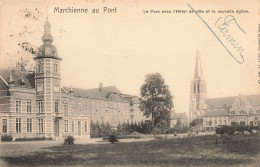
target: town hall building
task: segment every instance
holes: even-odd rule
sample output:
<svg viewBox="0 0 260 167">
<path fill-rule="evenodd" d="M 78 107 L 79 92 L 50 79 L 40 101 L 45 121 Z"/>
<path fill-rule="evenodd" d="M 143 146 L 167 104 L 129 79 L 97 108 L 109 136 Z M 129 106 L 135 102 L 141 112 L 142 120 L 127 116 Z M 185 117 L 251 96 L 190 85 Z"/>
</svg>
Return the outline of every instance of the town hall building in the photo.
<svg viewBox="0 0 260 167">
<path fill-rule="evenodd" d="M 114 86 L 108 87 L 104 87 L 101 83 L 98 88 L 86 90 L 69 87 L 62 87 L 60 82 L 61 80 L 60 69 L 62 58 L 58 55 L 56 47 L 52 44 L 53 40 L 50 30 L 51 27 L 47 18 L 44 27 L 44 34 L 41 39 L 43 43 L 39 48 L 37 55 L 34 57 L 35 67 L 35 71 L 28 71 L 21 67 L 17 68 L 4 69 L 0 70 L 0 135 L 6 134 L 11 135 L 15 138 L 36 137 L 51 137 L 55 139 L 71 135 L 77 138 L 81 138 L 86 139 L 90 138 L 90 121 L 98 121 L 101 123 L 108 123 L 115 127 L 118 123 L 129 122 L 139 122 L 145 119 L 138 106 L 140 102 L 138 97 L 130 95 L 124 94 Z"/>
</svg>

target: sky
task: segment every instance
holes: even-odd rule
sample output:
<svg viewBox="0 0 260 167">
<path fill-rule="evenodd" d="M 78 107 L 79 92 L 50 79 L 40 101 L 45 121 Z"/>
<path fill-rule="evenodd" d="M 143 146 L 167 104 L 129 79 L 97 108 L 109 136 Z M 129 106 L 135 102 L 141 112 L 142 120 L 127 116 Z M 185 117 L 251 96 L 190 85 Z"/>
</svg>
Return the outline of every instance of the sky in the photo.
<svg viewBox="0 0 260 167">
<path fill-rule="evenodd" d="M 20 44 L 26 42 L 35 47 L 42 45 L 41 37 L 44 31 L 44 25 L 47 15 L 51 26 L 51 32 L 54 39 L 53 44 L 57 47 L 58 56 L 62 58 L 61 71 L 62 80 L 61 85 L 84 89 L 97 88 L 100 82 L 105 86 L 115 86 L 124 93 L 140 96 L 140 87 L 144 83 L 145 75 L 149 73 L 161 73 L 174 98 L 173 102 L 177 112 L 189 112 L 190 83 L 194 76 L 195 60 L 198 49 L 200 55 L 203 75 L 206 81 L 208 98 L 234 96 L 241 94 L 257 94 L 260 90 L 257 82 L 258 66 L 257 47 L 257 25 L 259 21 L 258 1 L 231 1 L 227 2 L 220 0 L 212 2 L 206 1 L 162 1 L 158 2 L 149 0 L 140 2 L 135 0 L 121 1 L 93 1 L 89 0 L 59 1 L 38 0 L 30 1 L 4 0 L 0 5 L 0 68 L 6 68 L 14 66 L 21 58 L 29 60 L 28 67 L 32 64 L 34 55 L 23 50 Z M 230 18 L 234 18 L 226 28 L 228 32 L 239 44 L 243 49 L 242 53 L 238 51 L 225 39 L 220 31 L 219 25 Z M 199 13 L 205 24 L 195 13 L 150 13 L 151 10 L 189 10 L 188 2 L 195 10 L 215 10 L 217 13 Z M 87 8 L 89 13 L 54 13 L 54 7 L 65 8 Z M 240 64 L 233 59 L 228 51 L 238 60 L 240 60 L 239 53 L 244 55 L 244 63 Z M 118 13 L 103 13 L 104 6 L 112 9 L 116 8 Z M 234 10 L 234 13 L 218 13 L 218 9 L 227 11 Z M 100 9 L 100 13 L 90 13 L 93 8 Z M 243 10 L 250 12 L 238 14 L 236 10 Z"/>
</svg>

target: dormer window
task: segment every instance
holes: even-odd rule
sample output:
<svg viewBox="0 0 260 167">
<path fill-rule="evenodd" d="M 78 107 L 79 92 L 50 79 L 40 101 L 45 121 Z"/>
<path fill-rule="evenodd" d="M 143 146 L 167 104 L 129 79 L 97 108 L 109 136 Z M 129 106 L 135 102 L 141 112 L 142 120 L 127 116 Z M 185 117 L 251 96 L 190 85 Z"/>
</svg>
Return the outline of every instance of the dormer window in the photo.
<svg viewBox="0 0 260 167">
<path fill-rule="evenodd" d="M 21 86 L 25 86 L 25 82 L 23 78 L 21 78 L 20 80 L 19 78 L 19 83 Z"/>
<path fill-rule="evenodd" d="M 253 111 L 251 109 L 249 112 L 249 117 L 253 117 L 254 115 Z"/>
</svg>

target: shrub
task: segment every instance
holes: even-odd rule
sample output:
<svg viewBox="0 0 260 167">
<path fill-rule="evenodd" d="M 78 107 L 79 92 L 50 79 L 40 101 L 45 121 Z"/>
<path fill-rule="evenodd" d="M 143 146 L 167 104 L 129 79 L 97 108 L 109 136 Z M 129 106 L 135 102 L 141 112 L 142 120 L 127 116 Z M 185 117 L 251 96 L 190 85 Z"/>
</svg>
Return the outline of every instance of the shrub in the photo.
<svg viewBox="0 0 260 167">
<path fill-rule="evenodd" d="M 35 141 L 46 140 L 50 140 L 54 139 L 51 137 L 47 138 L 43 136 L 44 137 L 36 137 L 26 138 L 28 137 L 20 138 L 16 138 L 15 141 Z"/>
<path fill-rule="evenodd" d="M 111 134 L 113 135 L 109 135 L 108 140 L 109 142 L 113 144 L 113 143 L 118 142 L 118 140 L 116 136 L 117 135 Z"/>
<path fill-rule="evenodd" d="M 74 144 L 75 138 L 72 136 L 67 136 L 64 141 L 64 144 L 70 144 L 68 145 Z"/>
<path fill-rule="evenodd" d="M 183 133 L 187 133 L 188 131 L 188 127 L 186 126 L 178 126 L 178 125 L 168 130 L 169 134 Z"/>
<path fill-rule="evenodd" d="M 231 135 L 236 131 L 236 128 L 235 127 L 227 126 L 223 126 L 221 127 L 216 129 L 216 134 L 221 134 L 222 135 L 226 134 Z"/>
<path fill-rule="evenodd" d="M 1 141 L 4 142 L 9 142 L 13 140 L 13 139 L 12 135 L 2 135 L 1 137 Z"/>
</svg>

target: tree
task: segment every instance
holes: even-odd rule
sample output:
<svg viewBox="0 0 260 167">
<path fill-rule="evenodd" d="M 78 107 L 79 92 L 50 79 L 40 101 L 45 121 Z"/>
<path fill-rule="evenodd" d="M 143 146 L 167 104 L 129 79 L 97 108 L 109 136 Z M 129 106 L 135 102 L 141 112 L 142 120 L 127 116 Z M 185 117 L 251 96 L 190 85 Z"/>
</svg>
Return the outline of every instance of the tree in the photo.
<svg viewBox="0 0 260 167">
<path fill-rule="evenodd" d="M 145 79 L 145 83 L 141 86 L 141 97 L 140 108 L 141 110 L 147 118 L 151 117 L 151 131 L 153 131 L 155 126 L 156 127 L 163 127 L 165 126 L 160 126 L 165 124 L 165 120 L 166 121 L 168 126 L 169 126 L 170 118 L 170 112 L 173 107 L 172 96 L 168 86 L 165 84 L 164 80 L 160 74 L 159 73 L 155 73 L 153 74 L 147 74 Z"/>
<path fill-rule="evenodd" d="M 190 127 L 196 126 L 202 124 L 203 122 L 203 120 L 201 119 L 195 119 L 190 122 Z M 210 122 L 210 126 L 212 124 L 211 120 Z"/>
</svg>

